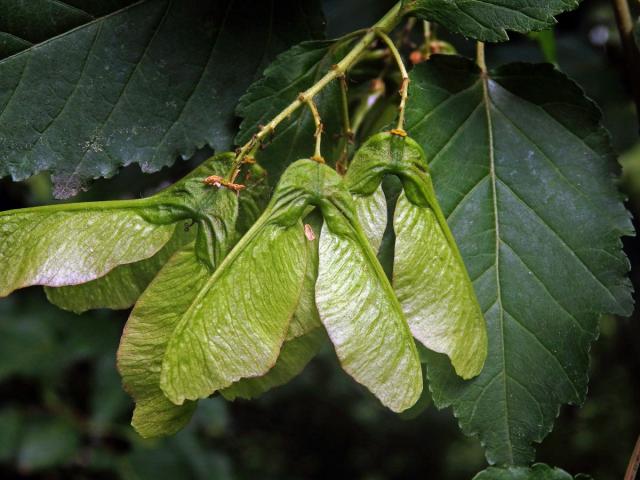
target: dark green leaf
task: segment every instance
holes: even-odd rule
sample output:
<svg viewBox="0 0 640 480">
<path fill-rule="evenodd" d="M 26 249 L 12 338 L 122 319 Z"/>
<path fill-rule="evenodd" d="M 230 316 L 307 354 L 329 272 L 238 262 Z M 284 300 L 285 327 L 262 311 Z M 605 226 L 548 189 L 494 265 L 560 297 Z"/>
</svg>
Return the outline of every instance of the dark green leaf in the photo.
<svg viewBox="0 0 640 480">
<path fill-rule="evenodd" d="M 582 403 L 586 392 L 589 346 L 596 337 L 599 314 L 607 312 L 628 316 L 633 306 L 630 283 L 626 276 L 629 264 L 621 248 L 620 236 L 634 233 L 612 177 L 618 171 L 597 109 L 569 79 L 548 65 L 512 64 L 483 76 L 471 61 L 451 56 L 437 56 L 413 71 L 407 128 L 425 148 L 438 197 L 465 260 L 488 325 L 489 353 L 482 375 L 468 382 L 457 379 L 445 356 L 429 354 L 428 375 L 434 401 L 440 408 L 451 404 L 464 432 L 481 437 L 490 463 L 509 464 L 528 463 L 533 457 L 533 442 L 540 442 L 551 428 L 562 403 Z"/>
<path fill-rule="evenodd" d="M 253 84 L 238 104 L 237 113 L 243 120 L 236 141 L 237 145 L 245 143 L 278 113 L 297 98 L 300 93 L 310 87 L 325 74 L 340 58 L 340 43 L 324 42 L 306 42 L 292 48 L 279 56 L 265 71 L 264 77 Z M 267 148 L 258 153 L 258 160 L 269 172 L 271 178 L 277 179 L 281 172 L 291 163 L 301 158 L 309 157 L 313 152 L 313 136 L 315 129 L 313 118 L 307 107 L 300 109 L 278 127 Z M 320 93 L 315 99 L 325 126 L 324 138 L 333 139 L 340 134 L 342 122 L 339 85 L 334 81 Z M 324 155 L 330 160 L 336 160 L 332 146 L 338 142 L 325 142 Z"/>
<path fill-rule="evenodd" d="M 526 2 L 489 0 L 482 1 L 466 0 L 403 0 L 403 4 L 409 13 L 425 20 L 437 22 L 449 30 L 481 41 L 501 41 L 508 40 L 507 30 L 523 33 L 547 29 L 556 23 L 554 16 L 565 11 L 572 10 L 578 6 L 580 0 L 535 0 Z"/>
<path fill-rule="evenodd" d="M 0 60 L 0 177 L 10 175 L 18 181 L 41 171 L 50 171 L 55 184 L 55 194 L 59 197 L 73 197 L 90 179 L 112 176 L 120 166 L 138 163 L 145 172 L 155 171 L 174 162 L 178 156 L 188 157 L 199 147 L 208 144 L 216 149 L 229 149 L 234 128 L 233 112 L 238 99 L 257 75 L 275 55 L 296 42 L 318 36 L 322 21 L 318 2 L 299 2 L 291 0 L 264 2 L 142 0 L 137 2 L 114 2 L 76 1 L 77 10 L 61 2 L 18 2 L 3 0 L 0 4 L 0 53 L 9 54 L 23 48 L 20 52 Z"/>
<path fill-rule="evenodd" d="M 544 464 L 536 464 L 531 467 L 514 467 L 502 469 L 502 468 L 491 467 L 477 474 L 473 480 L 575 480 L 589 480 L 590 476 L 580 475 L 574 477 L 563 470 L 558 468 L 553 468 Z"/>
</svg>

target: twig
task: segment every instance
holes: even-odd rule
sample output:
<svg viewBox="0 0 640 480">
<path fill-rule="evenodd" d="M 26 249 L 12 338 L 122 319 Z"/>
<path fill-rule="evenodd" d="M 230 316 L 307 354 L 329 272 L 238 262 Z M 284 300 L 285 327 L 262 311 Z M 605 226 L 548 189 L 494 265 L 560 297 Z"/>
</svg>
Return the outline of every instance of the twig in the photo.
<svg viewBox="0 0 640 480">
<path fill-rule="evenodd" d="M 487 68 L 485 56 L 485 50 L 484 43 L 482 42 L 477 42 L 476 49 L 476 63 L 483 73 L 487 73 Z"/>
<path fill-rule="evenodd" d="M 300 100 L 305 102 L 308 106 L 312 114 L 316 128 L 314 135 L 316 141 L 315 146 L 315 150 L 314 155 L 311 159 L 319 163 L 325 163 L 323 157 L 321 153 L 321 144 L 323 129 L 323 124 L 317 107 L 312 97 L 306 99 L 301 95 Z"/>
<path fill-rule="evenodd" d="M 634 26 L 629 6 L 627 0 L 612 0 L 612 4 L 615 14 L 616 21 L 621 40 L 622 45 L 626 60 L 626 71 L 631 88 L 636 108 L 637 115 L 640 122 L 640 53 L 635 43 L 633 30 Z"/>
<path fill-rule="evenodd" d="M 637 474 L 640 467 L 640 436 L 639 436 L 631 456 L 624 478 L 624 480 L 635 480 Z"/>
<path fill-rule="evenodd" d="M 315 84 L 301 94 L 305 98 L 313 98 L 323 89 L 334 80 L 345 74 L 350 67 L 358 60 L 361 55 L 377 37 L 376 30 L 385 32 L 390 31 L 399 23 L 405 13 L 399 1 L 383 18 L 359 40 L 340 62 L 335 65 Z M 235 158 L 230 176 L 231 183 L 238 176 L 239 168 L 245 155 L 264 140 L 269 134 L 273 132 L 280 123 L 289 117 L 304 104 L 299 97 L 277 115 L 257 133 L 253 136 L 251 140 L 241 148 Z"/>
<path fill-rule="evenodd" d="M 348 142 L 353 140 L 353 132 L 351 127 L 351 123 L 349 111 L 348 94 L 348 87 L 346 77 L 346 75 L 342 75 L 339 79 L 340 81 L 341 101 L 342 111 L 342 115 L 344 134 L 345 137 Z"/>
<path fill-rule="evenodd" d="M 400 71 L 402 79 L 401 87 L 399 92 L 401 97 L 399 108 L 399 113 L 398 122 L 396 130 L 399 132 L 404 132 L 405 109 L 408 92 L 409 81 L 409 76 L 400 53 L 391 39 L 386 33 L 380 30 L 376 30 L 376 33 L 387 46 L 392 54 Z"/>
</svg>

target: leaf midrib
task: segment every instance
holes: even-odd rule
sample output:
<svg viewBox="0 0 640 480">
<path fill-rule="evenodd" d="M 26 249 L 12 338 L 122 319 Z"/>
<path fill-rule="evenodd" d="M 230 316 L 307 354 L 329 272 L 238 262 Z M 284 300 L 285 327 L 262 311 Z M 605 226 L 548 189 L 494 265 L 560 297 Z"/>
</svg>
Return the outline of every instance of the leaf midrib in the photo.
<svg viewBox="0 0 640 480">
<path fill-rule="evenodd" d="M 489 174 L 492 190 L 492 196 L 494 220 L 495 238 L 495 270 L 496 288 L 499 320 L 500 338 L 502 346 L 502 375 L 506 415 L 504 416 L 509 464 L 514 462 L 513 446 L 511 438 L 511 431 L 509 421 L 509 403 L 507 391 L 507 380 L 506 373 L 507 369 L 505 349 L 504 318 L 504 310 L 502 300 L 500 270 L 500 228 L 497 199 L 497 177 L 495 169 L 495 155 L 493 135 L 493 124 L 490 109 L 491 102 L 490 101 L 488 81 L 489 80 L 487 72 L 482 72 L 480 75 L 483 91 L 483 100 L 487 123 L 487 128 L 490 169 Z"/>
</svg>

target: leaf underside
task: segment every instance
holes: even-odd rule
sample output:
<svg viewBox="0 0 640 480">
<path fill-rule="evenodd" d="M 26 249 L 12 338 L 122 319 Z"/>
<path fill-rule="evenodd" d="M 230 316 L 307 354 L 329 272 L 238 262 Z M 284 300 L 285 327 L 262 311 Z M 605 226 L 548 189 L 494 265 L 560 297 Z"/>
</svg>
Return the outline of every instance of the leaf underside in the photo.
<svg viewBox="0 0 640 480">
<path fill-rule="evenodd" d="M 429 353 L 428 376 L 435 403 L 440 407 L 451 406 L 464 432 L 480 436 L 490 464 L 526 464 L 534 458 L 533 442 L 540 442 L 549 431 L 562 403 L 582 403 L 587 389 L 588 351 L 597 334 L 600 313 L 628 315 L 633 307 L 627 260 L 622 251 L 620 237 L 634 232 L 613 179 L 617 170 L 605 131 L 600 127 L 600 113 L 576 85 L 549 65 L 511 64 L 483 76 L 469 59 L 437 56 L 413 71 L 407 118 L 409 132 L 425 148 L 438 197 L 465 261 L 488 324 L 489 354 L 482 374 L 469 382 L 457 378 L 445 356 Z"/>
<path fill-rule="evenodd" d="M 572 10 L 578 6 L 580 0 L 530 0 L 526 2 L 507 2 L 495 0 L 403 0 L 404 7 L 411 9 L 409 13 L 425 20 L 438 22 L 448 30 L 472 38 L 483 41 L 504 41 L 509 39 L 507 31 L 512 31 L 523 33 L 548 29 L 556 23 L 555 15 L 563 12 Z"/>
<path fill-rule="evenodd" d="M 235 104 L 254 79 L 277 54 L 296 42 L 319 36 L 323 24 L 318 1 L 239 2 L 230 0 L 198 1 L 151 0 L 110 2 L 76 1 L 73 5 L 47 1 L 19 2 L 4 0 L 0 5 L 0 54 L 14 54 L 0 60 L 0 177 L 9 175 L 19 181 L 44 170 L 51 173 L 57 198 L 75 196 L 91 179 L 112 176 L 119 167 L 136 163 L 147 173 L 171 164 L 180 156 L 187 158 L 198 148 L 208 144 L 216 150 L 228 149 L 232 143 Z M 238 50 L 244 55 L 241 63 L 236 60 Z"/>
</svg>

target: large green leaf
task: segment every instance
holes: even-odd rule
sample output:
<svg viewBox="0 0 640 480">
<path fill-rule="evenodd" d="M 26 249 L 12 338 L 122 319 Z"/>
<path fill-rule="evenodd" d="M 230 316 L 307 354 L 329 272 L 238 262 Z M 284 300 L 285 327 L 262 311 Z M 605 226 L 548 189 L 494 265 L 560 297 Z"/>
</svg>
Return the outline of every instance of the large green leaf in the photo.
<svg viewBox="0 0 640 480">
<path fill-rule="evenodd" d="M 509 2 L 497 0 L 403 0 L 403 5 L 409 13 L 425 20 L 437 22 L 449 30 L 476 39 L 484 41 L 501 41 L 508 40 L 507 30 L 523 33 L 547 29 L 556 23 L 554 16 L 565 11 L 571 10 L 577 7 L 580 0 L 533 0 L 523 1 L 513 0 Z"/>
<path fill-rule="evenodd" d="M 306 263 L 305 239 L 300 222 L 285 226 L 268 221 L 272 212 L 268 211 L 234 248 L 198 293 L 178 324 L 168 345 L 162 368 L 161 387 L 167 397 L 178 405 L 185 401 L 204 398 L 242 378 L 260 376 L 272 368 L 276 362 L 291 319 L 299 299 Z"/>
<path fill-rule="evenodd" d="M 338 216 L 325 224 L 320 235 L 318 280 L 316 286 L 316 301 L 322 322 L 334 346 L 343 369 L 358 382 L 365 386 L 386 406 L 396 412 L 406 410 L 416 403 L 422 391 L 422 372 L 415 345 L 400 306 L 385 274 L 359 225 Z"/>
<path fill-rule="evenodd" d="M 519 467 L 501 468 L 491 467 L 477 474 L 473 480 L 575 480 L 588 480 L 591 478 L 581 474 L 574 477 L 563 470 L 558 468 L 553 468 L 544 464 L 536 464 L 531 467 Z"/>
<path fill-rule="evenodd" d="M 28 48 L 106 15 L 135 2 L 137 0 L 78 0 L 65 2 L 57 0 L 31 0 L 27 2 L 20 0 L 1 0 L 0 5 L 0 58 L 4 58 L 12 54 Z"/>
<path fill-rule="evenodd" d="M 320 41 L 302 43 L 281 54 L 264 72 L 264 77 L 253 84 L 245 95 L 241 98 L 237 108 L 237 113 L 243 120 L 235 140 L 237 144 L 244 144 L 277 114 L 330 70 L 331 66 L 340 60 L 341 42 Z M 316 128 L 310 111 L 305 107 L 298 110 L 278 127 L 267 148 L 258 153 L 258 159 L 269 171 L 271 177 L 276 178 L 290 164 L 298 159 L 310 156 L 313 152 L 313 136 Z M 333 139 L 340 135 L 342 122 L 339 85 L 335 81 L 328 86 L 315 98 L 324 126 L 324 138 Z M 324 154 L 328 160 L 336 160 L 334 148 L 338 142 L 324 142 Z"/>
<path fill-rule="evenodd" d="M 144 171 L 151 172 L 173 163 L 178 156 L 189 157 L 196 148 L 208 144 L 217 149 L 229 149 L 234 128 L 234 109 L 239 97 L 274 56 L 296 42 L 318 36 L 322 18 L 317 1 L 239 2 L 229 0 L 195 1 L 149 0 L 100 2 L 81 0 L 70 3 L 44 1 L 22 2 L 2 0 L 0 4 L 0 49 L 5 55 L 20 49 L 20 43 L 27 48 L 0 61 L 0 177 L 10 175 L 17 181 L 41 171 L 49 171 L 54 181 L 56 197 L 74 196 L 91 179 L 113 175 L 120 166 L 138 163 Z"/>
<path fill-rule="evenodd" d="M 596 336 L 599 314 L 606 312 L 628 316 L 633 306 L 630 283 L 626 276 L 630 265 L 622 251 L 620 237 L 634 232 L 612 177 L 617 170 L 598 110 L 569 79 L 549 65 L 510 64 L 483 75 L 471 61 L 456 57 L 437 56 L 412 72 L 411 100 L 407 112 L 408 129 L 426 150 L 437 195 L 465 260 L 488 325 L 489 354 L 482 374 L 469 382 L 458 379 L 444 355 L 429 354 L 428 376 L 435 403 L 442 408 L 451 404 L 464 432 L 481 437 L 490 463 L 509 464 L 529 463 L 535 453 L 531 442 L 540 442 L 551 428 L 562 403 L 582 403 L 587 389 L 588 350 Z"/>
</svg>

